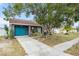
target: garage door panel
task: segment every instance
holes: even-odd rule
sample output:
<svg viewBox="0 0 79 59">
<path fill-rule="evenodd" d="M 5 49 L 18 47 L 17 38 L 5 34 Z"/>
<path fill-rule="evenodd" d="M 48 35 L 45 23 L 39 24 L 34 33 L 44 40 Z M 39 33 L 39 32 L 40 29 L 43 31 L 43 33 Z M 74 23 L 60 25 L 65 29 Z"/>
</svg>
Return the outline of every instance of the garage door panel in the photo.
<svg viewBox="0 0 79 59">
<path fill-rule="evenodd" d="M 15 26 L 15 36 L 19 36 L 28 35 L 28 27 L 26 26 Z"/>
</svg>

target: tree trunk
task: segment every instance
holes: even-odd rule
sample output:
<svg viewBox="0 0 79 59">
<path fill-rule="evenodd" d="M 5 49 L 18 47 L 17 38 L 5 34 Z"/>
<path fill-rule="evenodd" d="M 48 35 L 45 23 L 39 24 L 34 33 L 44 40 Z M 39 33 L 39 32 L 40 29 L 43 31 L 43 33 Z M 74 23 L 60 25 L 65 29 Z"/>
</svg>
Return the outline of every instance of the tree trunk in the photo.
<svg viewBox="0 0 79 59">
<path fill-rule="evenodd" d="M 65 34 L 68 35 L 69 33 L 68 34 L 69 30 L 68 31 L 67 29 Z"/>
<path fill-rule="evenodd" d="M 52 26 L 50 25 L 47 26 L 48 34 L 51 35 Z"/>
</svg>

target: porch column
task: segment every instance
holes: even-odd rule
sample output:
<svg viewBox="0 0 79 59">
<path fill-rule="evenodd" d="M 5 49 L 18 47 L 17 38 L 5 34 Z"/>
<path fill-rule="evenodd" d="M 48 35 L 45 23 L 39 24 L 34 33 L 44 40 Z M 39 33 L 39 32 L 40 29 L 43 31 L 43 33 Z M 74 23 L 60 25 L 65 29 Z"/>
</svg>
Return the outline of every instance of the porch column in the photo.
<svg viewBox="0 0 79 59">
<path fill-rule="evenodd" d="M 31 35 L 31 26 L 29 26 L 29 35 Z"/>
</svg>

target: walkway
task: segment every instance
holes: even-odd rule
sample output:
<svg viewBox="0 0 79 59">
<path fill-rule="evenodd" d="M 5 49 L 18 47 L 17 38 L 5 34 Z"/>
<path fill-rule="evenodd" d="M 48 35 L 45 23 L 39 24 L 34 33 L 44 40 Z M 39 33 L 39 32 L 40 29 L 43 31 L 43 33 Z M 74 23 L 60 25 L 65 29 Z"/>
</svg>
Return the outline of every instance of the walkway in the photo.
<svg viewBox="0 0 79 59">
<path fill-rule="evenodd" d="M 79 40 L 79 38 L 73 40 L 63 43 L 56 45 L 52 47 L 50 47 L 45 44 L 43 44 L 43 43 L 31 38 L 31 37 L 26 36 L 28 37 L 24 36 L 21 36 L 23 37 L 16 37 L 17 39 L 20 43 L 24 49 L 28 54 L 28 55 L 35 56 L 71 56 L 71 55 L 64 53 L 64 49 L 65 50 L 69 48 L 73 45 L 77 43 Z"/>
</svg>

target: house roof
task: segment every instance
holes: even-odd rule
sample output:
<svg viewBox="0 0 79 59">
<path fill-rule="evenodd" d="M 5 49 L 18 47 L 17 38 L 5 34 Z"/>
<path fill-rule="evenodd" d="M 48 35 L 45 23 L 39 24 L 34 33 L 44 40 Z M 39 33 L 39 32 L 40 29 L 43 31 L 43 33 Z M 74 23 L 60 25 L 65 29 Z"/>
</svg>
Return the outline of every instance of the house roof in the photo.
<svg viewBox="0 0 79 59">
<path fill-rule="evenodd" d="M 41 26 L 41 25 L 34 21 L 30 20 L 17 19 L 10 19 L 9 22 L 10 24 L 19 25 L 23 25 L 36 26 Z"/>
</svg>

